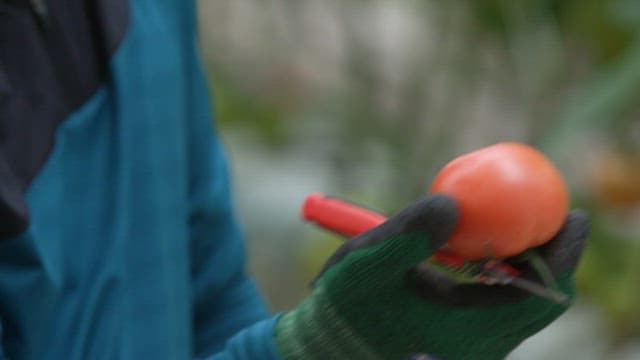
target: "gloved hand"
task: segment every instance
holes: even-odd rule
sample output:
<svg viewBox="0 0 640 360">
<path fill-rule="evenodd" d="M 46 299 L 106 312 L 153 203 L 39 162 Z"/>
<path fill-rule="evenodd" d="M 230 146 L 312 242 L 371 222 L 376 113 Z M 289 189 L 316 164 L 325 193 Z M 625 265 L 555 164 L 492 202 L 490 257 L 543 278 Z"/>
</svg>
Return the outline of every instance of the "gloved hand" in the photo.
<svg viewBox="0 0 640 360">
<path fill-rule="evenodd" d="M 315 282 L 313 293 L 296 308 L 282 316 L 276 326 L 276 345 L 283 359 L 328 360 L 351 359 L 407 359 L 418 353 L 427 353 L 441 360 L 458 359 L 502 359 L 525 339 L 545 327 L 565 311 L 567 307 L 530 294 L 511 286 L 456 283 L 433 268 L 418 265 L 446 242 L 456 224 L 458 215 L 456 204 L 452 199 L 443 195 L 429 195 L 408 207 L 385 223 L 347 242 L 331 256 Z M 573 300 L 575 296 L 572 276 L 583 249 L 587 232 L 586 216 L 578 212 L 572 212 L 558 235 L 539 249 L 555 277 L 561 290 Z M 534 278 L 536 273 L 524 264 L 516 265 L 524 271 L 522 276 Z"/>
</svg>

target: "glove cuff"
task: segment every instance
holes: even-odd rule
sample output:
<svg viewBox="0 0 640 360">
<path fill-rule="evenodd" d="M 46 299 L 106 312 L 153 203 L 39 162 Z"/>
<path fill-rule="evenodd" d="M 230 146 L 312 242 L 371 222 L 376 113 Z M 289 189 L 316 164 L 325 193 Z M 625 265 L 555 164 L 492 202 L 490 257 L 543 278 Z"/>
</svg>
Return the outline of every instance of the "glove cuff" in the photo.
<svg viewBox="0 0 640 360">
<path fill-rule="evenodd" d="M 314 295 L 305 300 L 294 310 L 284 315 L 277 323 L 275 337 L 277 347 L 283 360 L 303 359 L 307 360 L 346 359 L 354 360 L 362 359 L 373 360 L 382 359 L 364 340 L 363 338 L 353 331 L 337 313 L 329 301 L 323 295 L 323 291 L 321 286 L 314 291 Z"/>
</svg>

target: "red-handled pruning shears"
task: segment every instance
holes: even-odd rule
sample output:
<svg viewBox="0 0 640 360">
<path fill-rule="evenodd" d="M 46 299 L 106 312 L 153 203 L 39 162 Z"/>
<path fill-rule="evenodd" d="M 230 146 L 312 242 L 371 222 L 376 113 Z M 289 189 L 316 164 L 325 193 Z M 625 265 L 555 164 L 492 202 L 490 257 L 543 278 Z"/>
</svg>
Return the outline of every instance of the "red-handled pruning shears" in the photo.
<svg viewBox="0 0 640 360">
<path fill-rule="evenodd" d="M 343 200 L 318 193 L 311 193 L 305 200 L 302 207 L 302 215 L 303 219 L 314 223 L 325 229 L 350 238 L 365 232 L 385 222 L 388 218 L 378 212 L 358 206 Z M 548 287 L 533 281 L 518 277 L 522 273 L 511 265 L 494 260 L 487 261 L 473 264 L 475 280 L 488 285 L 511 285 L 558 303 L 567 303 L 568 299 L 566 295 L 553 290 Z M 432 260 L 453 269 L 458 269 L 469 263 L 462 258 L 444 249 L 439 249 L 432 256 Z"/>
</svg>

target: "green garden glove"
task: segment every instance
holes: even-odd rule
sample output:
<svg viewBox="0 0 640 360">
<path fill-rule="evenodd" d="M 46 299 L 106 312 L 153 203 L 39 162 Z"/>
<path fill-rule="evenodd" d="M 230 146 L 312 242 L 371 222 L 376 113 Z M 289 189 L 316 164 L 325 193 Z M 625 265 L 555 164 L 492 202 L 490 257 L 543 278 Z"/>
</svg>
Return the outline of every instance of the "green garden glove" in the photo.
<svg viewBox="0 0 640 360">
<path fill-rule="evenodd" d="M 545 327 L 565 311 L 567 307 L 530 294 L 511 286 L 456 283 L 432 267 L 417 266 L 447 241 L 457 221 L 457 206 L 452 199 L 443 195 L 430 195 L 413 204 L 385 223 L 347 242 L 332 255 L 314 283 L 313 293 L 296 308 L 282 316 L 276 326 L 276 344 L 283 359 L 327 360 L 390 359 L 404 360 L 423 352 L 441 360 L 458 359 L 502 359 L 525 339 Z M 575 296 L 572 275 L 583 249 L 587 232 L 586 216 L 572 211 L 559 235 L 539 249 L 562 290 L 572 301 Z M 523 270 L 523 277 L 535 278 L 535 272 L 525 264 L 514 264 Z"/>
</svg>

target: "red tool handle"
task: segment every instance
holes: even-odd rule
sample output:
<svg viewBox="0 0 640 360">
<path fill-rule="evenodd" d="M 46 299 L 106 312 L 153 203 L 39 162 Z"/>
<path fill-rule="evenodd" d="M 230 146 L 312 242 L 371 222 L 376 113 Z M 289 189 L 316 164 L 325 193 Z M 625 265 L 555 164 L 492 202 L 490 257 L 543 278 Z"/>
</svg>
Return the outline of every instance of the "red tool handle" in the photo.
<svg viewBox="0 0 640 360">
<path fill-rule="evenodd" d="M 354 237 L 371 229 L 385 222 L 387 217 L 375 211 L 360 207 L 351 203 L 333 197 L 329 197 L 318 193 L 311 193 L 305 200 L 302 209 L 302 216 L 305 220 L 313 222 L 324 228 L 348 237 Z"/>
<path fill-rule="evenodd" d="M 356 205 L 337 198 L 331 197 L 318 193 L 311 193 L 305 200 L 302 209 L 302 215 L 303 219 L 310 221 L 326 229 L 348 237 L 353 237 L 365 232 L 385 222 L 388 219 L 383 215 L 375 211 L 363 208 Z M 443 249 L 439 249 L 432 256 L 435 261 L 451 267 L 459 267 L 465 263 L 464 259 L 455 254 Z M 500 263 L 495 266 L 500 270 L 512 276 L 517 276 L 520 272 L 512 267 L 504 263 Z"/>
</svg>

